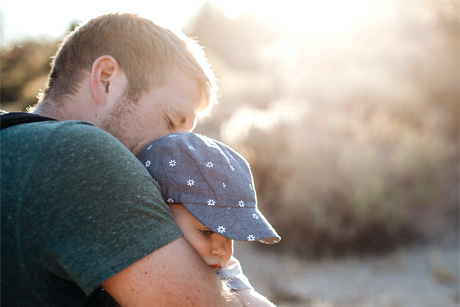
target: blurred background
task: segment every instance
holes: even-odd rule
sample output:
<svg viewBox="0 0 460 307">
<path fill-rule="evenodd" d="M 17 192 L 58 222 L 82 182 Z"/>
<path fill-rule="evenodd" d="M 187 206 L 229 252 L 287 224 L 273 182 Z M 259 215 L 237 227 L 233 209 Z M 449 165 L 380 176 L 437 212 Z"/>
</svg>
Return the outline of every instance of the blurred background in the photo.
<svg viewBox="0 0 460 307">
<path fill-rule="evenodd" d="M 11 111 L 25 110 L 36 102 L 36 93 L 45 86 L 50 60 L 63 36 L 77 24 L 102 14 L 118 11 L 137 13 L 194 38 L 202 45 L 219 80 L 219 102 L 210 116 L 201 120 L 196 131 L 223 141 L 243 154 L 251 164 L 257 189 L 260 208 L 282 237 L 278 245 L 236 243 L 236 254 L 256 289 L 280 306 L 459 306 L 459 0 L 396 0 L 254 1 L 194 0 L 190 1 L 144 1 L 79 3 L 72 9 L 64 1 L 12 2 L 0 4 L 1 64 L 1 109 Z"/>
</svg>

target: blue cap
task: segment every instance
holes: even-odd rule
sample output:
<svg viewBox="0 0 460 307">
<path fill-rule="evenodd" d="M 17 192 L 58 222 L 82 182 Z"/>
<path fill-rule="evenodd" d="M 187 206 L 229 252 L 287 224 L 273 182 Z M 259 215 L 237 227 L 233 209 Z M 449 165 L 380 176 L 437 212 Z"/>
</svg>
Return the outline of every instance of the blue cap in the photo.
<svg viewBox="0 0 460 307">
<path fill-rule="evenodd" d="M 219 235 L 234 240 L 253 241 L 257 240 L 267 244 L 277 243 L 281 238 L 258 209 L 256 193 L 252 176 L 248 162 L 239 154 L 224 144 L 205 136 L 189 132 L 190 133 L 174 133 L 154 141 L 144 148 L 138 156 L 153 178 L 159 183 L 164 200 L 168 203 L 175 203 L 182 204 L 204 225 Z"/>
</svg>

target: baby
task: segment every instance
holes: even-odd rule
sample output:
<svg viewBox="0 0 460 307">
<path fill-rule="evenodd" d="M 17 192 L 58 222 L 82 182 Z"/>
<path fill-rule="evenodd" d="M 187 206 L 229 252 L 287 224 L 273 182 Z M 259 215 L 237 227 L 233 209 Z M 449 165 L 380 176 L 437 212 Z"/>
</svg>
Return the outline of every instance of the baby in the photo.
<svg viewBox="0 0 460 307">
<path fill-rule="evenodd" d="M 204 136 L 191 133 L 174 133 L 154 141 L 144 148 L 138 156 L 151 175 L 160 185 L 163 198 L 169 204 L 175 221 L 187 240 L 209 266 L 215 270 L 219 277 L 227 282 L 232 290 L 236 291 L 243 303 L 253 306 L 274 306 L 270 302 L 255 291 L 242 273 L 239 263 L 233 256 L 233 240 L 250 241 L 258 241 L 271 244 L 279 241 L 280 237 L 258 209 L 253 179 L 248 163 L 241 155 L 222 143 Z"/>
</svg>

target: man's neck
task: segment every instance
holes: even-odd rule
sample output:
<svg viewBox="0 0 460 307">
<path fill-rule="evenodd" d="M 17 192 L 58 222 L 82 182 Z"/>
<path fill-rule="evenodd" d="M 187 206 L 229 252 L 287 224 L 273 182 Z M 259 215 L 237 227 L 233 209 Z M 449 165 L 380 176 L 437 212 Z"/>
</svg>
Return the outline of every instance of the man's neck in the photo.
<svg viewBox="0 0 460 307">
<path fill-rule="evenodd" d="M 56 108 L 54 103 L 49 101 L 43 101 L 38 104 L 35 108 L 31 110 L 31 114 L 32 113 L 52 118 L 62 121 L 67 119 L 63 116 L 58 108 Z"/>
<path fill-rule="evenodd" d="M 56 111 L 52 109 L 55 109 L 51 107 L 50 108 L 50 104 L 46 102 L 41 102 L 37 105 L 32 109 L 31 108 L 31 113 L 32 113 L 48 117 L 59 119 L 59 117 Z"/>
<path fill-rule="evenodd" d="M 73 120 L 93 121 L 94 119 L 89 117 L 90 114 L 88 105 L 79 104 L 72 101 L 67 101 L 62 103 L 49 100 L 45 100 L 38 104 L 32 111 L 32 113 L 56 119 L 60 121 Z"/>
</svg>

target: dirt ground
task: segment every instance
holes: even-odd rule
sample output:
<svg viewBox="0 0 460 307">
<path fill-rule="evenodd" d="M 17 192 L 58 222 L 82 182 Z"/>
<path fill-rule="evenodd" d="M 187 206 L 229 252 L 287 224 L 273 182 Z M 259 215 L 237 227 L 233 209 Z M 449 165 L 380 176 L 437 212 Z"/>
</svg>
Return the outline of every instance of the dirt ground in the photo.
<svg viewBox="0 0 460 307">
<path fill-rule="evenodd" d="M 460 306 L 459 275 L 459 247 L 458 236 L 455 238 L 430 244 L 401 248 L 383 256 L 359 258 L 355 257 L 337 260 L 300 260 L 293 257 L 278 255 L 255 249 L 253 244 L 246 242 L 235 242 L 235 256 L 240 260 L 244 272 L 256 289 L 280 307 L 294 306 L 329 307 L 403 307 Z"/>
</svg>

